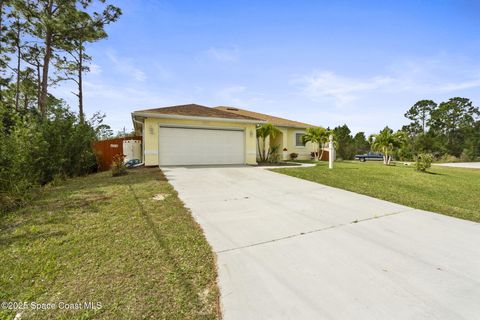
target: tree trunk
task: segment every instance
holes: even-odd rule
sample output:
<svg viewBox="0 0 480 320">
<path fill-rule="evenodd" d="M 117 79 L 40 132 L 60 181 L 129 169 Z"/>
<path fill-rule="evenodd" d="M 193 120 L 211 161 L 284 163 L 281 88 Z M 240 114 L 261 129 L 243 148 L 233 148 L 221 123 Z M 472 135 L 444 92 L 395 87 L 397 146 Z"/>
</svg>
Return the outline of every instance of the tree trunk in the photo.
<svg viewBox="0 0 480 320">
<path fill-rule="evenodd" d="M 20 77 L 21 59 L 21 55 L 20 34 L 20 22 L 18 18 L 17 21 L 17 32 L 16 36 L 17 36 L 16 42 L 17 58 L 17 72 L 16 83 L 15 104 L 15 108 L 17 112 L 19 110 L 19 106 L 20 86 Z"/>
<path fill-rule="evenodd" d="M 2 29 L 3 27 L 3 9 L 4 1 L 2 0 L 0 0 L 0 40 L 3 36 L 3 31 L 2 33 L 3 29 Z M 1 45 L 0 48 L 1 50 Z"/>
<path fill-rule="evenodd" d="M 37 68 L 37 103 L 41 102 L 40 101 L 41 91 L 41 67 L 39 62 L 37 60 L 36 70 Z M 39 107 L 39 104 L 36 105 Z"/>
<path fill-rule="evenodd" d="M 45 53 L 43 61 L 42 69 L 42 76 L 40 94 L 38 104 L 42 116 L 46 116 L 46 108 L 48 93 L 48 83 L 49 67 L 52 54 L 53 31 L 51 26 L 47 25 L 45 32 Z M 53 14 L 53 0 L 49 0 L 46 10 L 47 17 L 51 17 Z"/>
<path fill-rule="evenodd" d="M 2 0 L 0 0 L 0 39 L 4 38 L 3 37 L 3 11 L 4 1 Z M 1 81 L 0 83 L 0 102 L 3 101 L 3 93 Z M 0 56 L 3 52 L 3 50 L 2 41 L 0 41 Z"/>
<path fill-rule="evenodd" d="M 261 151 L 260 142 L 260 140 L 257 136 L 257 146 L 259 159 L 261 162 L 261 153 L 262 155 Z"/>
<path fill-rule="evenodd" d="M 45 116 L 46 112 L 46 108 L 48 92 L 48 81 L 49 67 L 52 51 L 52 40 L 53 36 L 50 27 L 47 27 L 45 43 L 45 54 L 43 62 L 41 86 L 39 104 L 39 108 L 42 115 Z"/>
<path fill-rule="evenodd" d="M 422 131 L 424 135 L 425 133 L 425 114 L 424 112 L 422 119 Z"/>
<path fill-rule="evenodd" d="M 24 96 L 24 110 L 27 110 L 28 108 L 29 97 L 28 94 L 25 93 Z"/>
<path fill-rule="evenodd" d="M 80 43 L 79 52 L 79 59 L 78 80 L 78 91 L 79 107 L 79 111 L 80 123 L 83 124 L 84 122 L 83 100 L 82 80 L 83 62 L 83 45 L 84 44 Z"/>
<path fill-rule="evenodd" d="M 266 138 L 264 137 L 262 137 L 262 144 L 263 142 L 262 146 L 261 161 L 262 162 L 266 161 L 265 160 L 265 156 L 266 142 Z"/>
<path fill-rule="evenodd" d="M 27 110 L 28 109 L 28 105 L 29 101 L 30 98 L 28 94 L 28 90 L 25 90 L 24 95 L 24 110 Z M 29 73 L 27 68 L 27 72 L 25 76 L 25 79 L 29 79 L 31 75 L 30 72 Z"/>
<path fill-rule="evenodd" d="M 321 158 L 322 160 L 324 150 L 323 149 L 323 145 L 321 148 L 319 143 L 319 145 L 317 155 L 319 161 L 321 161 Z"/>
</svg>

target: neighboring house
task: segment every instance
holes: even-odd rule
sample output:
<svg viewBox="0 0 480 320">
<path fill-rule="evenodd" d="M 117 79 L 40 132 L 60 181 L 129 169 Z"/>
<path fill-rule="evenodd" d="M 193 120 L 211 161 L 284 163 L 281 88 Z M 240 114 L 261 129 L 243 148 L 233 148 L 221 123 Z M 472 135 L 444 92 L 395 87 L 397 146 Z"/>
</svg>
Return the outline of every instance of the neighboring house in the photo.
<svg viewBox="0 0 480 320">
<path fill-rule="evenodd" d="M 301 138 L 305 133 L 306 129 L 314 126 L 309 124 L 273 116 L 229 106 L 221 106 L 214 108 L 216 109 L 233 113 L 239 115 L 253 117 L 272 124 L 282 132 L 274 138 L 272 142 L 267 140 L 267 149 L 269 145 L 274 145 L 279 147 L 279 154 L 283 160 L 288 160 L 290 153 L 298 153 L 298 159 L 310 159 L 312 151 L 316 151 L 314 146 L 310 143 L 303 145 Z M 324 158 L 328 159 L 328 151 L 324 151 Z"/>
<path fill-rule="evenodd" d="M 143 110 L 133 112 L 132 116 L 135 132 L 143 136 L 143 151 L 145 165 L 193 165 L 216 164 L 256 164 L 256 125 L 265 121 L 249 116 L 240 115 L 204 106 L 192 104 Z"/>
<path fill-rule="evenodd" d="M 212 108 L 195 104 L 188 104 L 161 108 L 141 110 L 131 113 L 136 135 L 142 135 L 142 146 L 143 160 L 147 166 L 160 165 L 194 165 L 217 164 L 257 164 L 257 150 L 256 125 L 268 122 L 280 128 L 281 133 L 271 142 L 266 143 L 279 146 L 279 153 L 285 160 L 291 152 L 299 153 L 299 159 L 308 159 L 314 148 L 309 142 L 304 147 L 300 138 L 311 125 L 236 108 L 228 107 L 222 107 Z M 285 147 L 288 151 L 282 152 Z"/>
</svg>

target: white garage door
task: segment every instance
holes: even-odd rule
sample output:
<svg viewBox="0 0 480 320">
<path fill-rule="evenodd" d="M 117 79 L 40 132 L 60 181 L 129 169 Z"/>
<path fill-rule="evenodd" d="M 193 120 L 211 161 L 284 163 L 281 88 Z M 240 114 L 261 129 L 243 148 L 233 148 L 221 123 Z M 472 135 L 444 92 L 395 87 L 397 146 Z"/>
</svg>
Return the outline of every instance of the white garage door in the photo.
<svg viewBox="0 0 480 320">
<path fill-rule="evenodd" d="M 241 164 L 245 163 L 244 138 L 244 131 L 232 129 L 216 129 L 184 128 L 160 127 L 159 132 L 159 161 L 160 165 L 195 165 L 218 164 Z"/>
</svg>

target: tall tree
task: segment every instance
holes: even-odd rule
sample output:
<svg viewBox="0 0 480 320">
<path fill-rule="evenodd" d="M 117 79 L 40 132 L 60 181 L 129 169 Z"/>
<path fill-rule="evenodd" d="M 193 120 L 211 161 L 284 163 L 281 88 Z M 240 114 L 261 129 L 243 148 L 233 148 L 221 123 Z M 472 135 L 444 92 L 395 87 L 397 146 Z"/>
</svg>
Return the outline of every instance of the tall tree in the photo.
<svg viewBox="0 0 480 320">
<path fill-rule="evenodd" d="M 405 114 L 405 117 L 412 121 L 413 123 L 412 127 L 419 128 L 423 134 L 426 132 L 426 127 L 429 121 L 430 116 L 431 112 L 437 108 L 437 104 L 431 100 L 420 100 L 413 105 Z"/>
<path fill-rule="evenodd" d="M 353 138 L 353 143 L 354 149 L 356 154 L 359 154 L 364 153 L 370 150 L 370 145 L 366 137 L 364 132 L 358 132 Z"/>
<path fill-rule="evenodd" d="M 89 58 L 84 53 L 84 44 L 104 38 L 106 34 L 103 27 L 107 24 L 116 20 L 121 13 L 120 9 L 111 5 L 104 5 L 106 0 L 11 0 L 13 8 L 28 25 L 28 37 L 33 39 L 25 53 L 25 60 L 36 69 L 38 84 L 38 107 L 41 113 L 45 114 L 50 85 L 63 79 L 51 79 L 52 75 L 51 69 L 57 60 L 61 58 L 65 51 L 75 55 L 80 73 L 86 70 L 83 64 L 84 60 Z M 99 12 L 90 10 L 90 7 L 103 7 Z M 83 123 L 83 106 L 81 106 L 82 119 Z M 81 74 L 78 78 L 82 83 Z M 79 90 L 78 95 L 84 94 Z"/>
<path fill-rule="evenodd" d="M 41 41 L 42 45 L 42 57 L 39 96 L 38 104 L 40 112 L 45 115 L 47 103 L 50 71 L 52 60 L 55 59 L 56 50 L 62 45 L 71 32 L 75 31 L 75 26 L 76 16 L 78 12 L 76 0 L 31 0 L 27 1 L 18 0 L 13 1 L 14 7 L 28 23 L 31 29 L 31 35 Z M 79 3 L 86 1 L 91 2 L 87 0 L 83 0 Z"/>
<path fill-rule="evenodd" d="M 440 103 L 437 109 L 432 112 L 429 122 L 433 133 L 444 136 L 446 150 L 450 155 L 459 156 L 462 152 L 464 142 L 469 133 L 480 115 L 480 111 L 469 99 L 465 98 L 456 97 L 450 99 L 446 102 Z"/>
<path fill-rule="evenodd" d="M 15 108 L 18 112 L 21 92 L 20 91 L 20 86 L 22 74 L 22 59 L 23 61 L 22 52 L 23 48 L 24 50 L 24 45 L 22 41 L 23 34 L 27 31 L 27 23 L 21 19 L 20 14 L 14 10 L 10 14 L 13 20 L 10 31 L 10 36 L 12 44 L 12 52 L 15 52 L 15 66 L 13 70 L 15 75 Z"/>
<path fill-rule="evenodd" d="M 77 92 L 75 94 L 78 99 L 78 104 L 80 119 L 83 124 L 84 120 L 83 93 L 83 74 L 90 70 L 88 64 L 92 59 L 86 52 L 85 44 L 94 42 L 106 38 L 107 34 L 105 30 L 106 25 L 114 22 L 121 16 L 121 9 L 112 5 L 107 5 L 102 12 L 95 12 L 91 15 L 85 12 L 78 12 L 75 24 L 75 30 L 69 36 L 63 44 L 62 49 L 68 54 L 58 61 L 57 66 L 58 70 L 63 74 L 58 78 L 73 81 L 77 86 Z"/>
<path fill-rule="evenodd" d="M 4 95 L 3 90 L 9 84 L 10 80 L 10 76 L 6 72 L 12 51 L 11 42 L 10 35 L 11 37 L 10 26 L 10 16 L 7 12 L 6 8 L 10 5 L 10 1 L 6 0 L 0 0 L 0 102 L 3 102 Z"/>
<path fill-rule="evenodd" d="M 354 154 L 352 142 L 353 142 L 353 138 L 350 130 L 346 124 L 342 126 L 338 126 L 333 129 L 333 133 L 338 144 L 338 147 L 336 151 L 338 156 L 339 156 L 343 159 L 349 159 L 353 158 Z"/>
</svg>

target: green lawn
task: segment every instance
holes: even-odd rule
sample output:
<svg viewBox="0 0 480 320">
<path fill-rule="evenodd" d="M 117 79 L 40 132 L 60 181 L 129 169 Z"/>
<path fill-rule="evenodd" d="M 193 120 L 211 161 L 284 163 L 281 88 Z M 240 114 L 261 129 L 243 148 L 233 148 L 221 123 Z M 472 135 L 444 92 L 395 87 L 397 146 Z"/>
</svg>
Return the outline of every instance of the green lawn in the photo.
<svg viewBox="0 0 480 320">
<path fill-rule="evenodd" d="M 1 218 L 0 243 L 1 256 L 0 271 L 0 301 L 28 302 L 29 308 L 23 311 L 22 320 L 29 319 L 220 319 L 218 300 L 219 293 L 216 283 L 216 270 L 214 256 L 200 229 L 164 177 L 159 169 L 134 169 L 126 176 L 112 178 L 109 172 L 68 180 L 64 184 L 45 190 L 42 196 L 27 207 Z M 60 303 L 81 303 L 86 302 L 100 303 L 102 307 L 96 310 L 60 310 Z M 56 303 L 56 310 L 31 311 L 32 303 Z M 0 319 L 13 319 L 16 312 L 1 308 Z M 160 193 L 167 195 L 164 201 L 158 201 L 151 198 Z"/>
<path fill-rule="evenodd" d="M 378 162 L 368 162 L 364 163 L 349 161 L 336 162 L 333 170 L 328 170 L 328 163 L 322 162 L 315 167 L 305 168 L 291 168 L 273 169 L 273 171 L 335 187 L 382 199 L 416 208 L 440 213 L 464 219 L 480 222 L 480 170 L 432 166 L 429 173 L 418 173 L 412 167 L 401 164 L 394 166 L 385 166 Z"/>
</svg>

